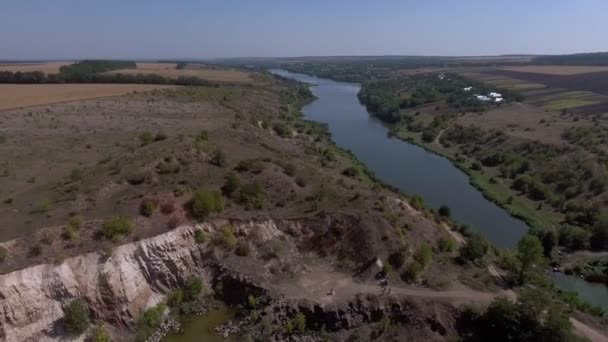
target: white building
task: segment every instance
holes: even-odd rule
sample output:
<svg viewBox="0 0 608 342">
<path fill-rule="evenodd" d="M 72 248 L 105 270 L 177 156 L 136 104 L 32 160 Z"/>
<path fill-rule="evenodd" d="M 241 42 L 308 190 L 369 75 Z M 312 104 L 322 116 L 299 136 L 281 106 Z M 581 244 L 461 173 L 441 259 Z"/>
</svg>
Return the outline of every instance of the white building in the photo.
<svg viewBox="0 0 608 342">
<path fill-rule="evenodd" d="M 477 100 L 484 102 L 492 100 L 490 98 L 484 95 L 478 95 L 476 96 Z"/>
<path fill-rule="evenodd" d="M 473 87 L 469 86 L 462 89 L 466 92 L 473 90 L 472 89 L 472 88 Z"/>
<path fill-rule="evenodd" d="M 490 92 L 489 95 L 490 97 L 495 98 L 502 98 L 502 95 L 499 93 L 494 92 Z"/>
<path fill-rule="evenodd" d="M 495 99 L 494 97 L 494 102 L 499 103 L 503 101 L 503 98 L 501 97 L 496 97 Z"/>
</svg>

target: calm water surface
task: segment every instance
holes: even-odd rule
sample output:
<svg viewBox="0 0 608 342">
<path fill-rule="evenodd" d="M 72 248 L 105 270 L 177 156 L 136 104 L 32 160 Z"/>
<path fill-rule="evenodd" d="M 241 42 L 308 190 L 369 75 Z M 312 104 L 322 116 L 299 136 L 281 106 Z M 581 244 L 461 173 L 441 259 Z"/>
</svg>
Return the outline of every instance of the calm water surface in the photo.
<svg viewBox="0 0 608 342">
<path fill-rule="evenodd" d="M 421 195 L 427 204 L 434 208 L 445 204 L 451 208 L 452 215 L 458 222 L 470 225 L 472 230 L 480 232 L 494 245 L 500 248 L 514 248 L 520 238 L 529 229 L 524 222 L 511 216 L 503 209 L 488 200 L 469 183 L 468 176 L 456 167 L 448 160 L 413 144 L 387 136 L 388 130 L 384 124 L 369 114 L 364 106 L 358 101 L 357 94 L 360 88 L 359 84 L 339 82 L 307 75 L 291 73 L 283 70 L 271 70 L 274 74 L 312 84 L 311 90 L 317 99 L 302 109 L 305 118 L 311 120 L 328 124 L 334 142 L 342 148 L 350 150 L 361 161 L 382 181 L 398 188 L 405 193 Z M 557 286 L 565 290 L 577 292 L 580 297 L 593 304 L 598 305 L 608 310 L 608 287 L 587 282 L 578 278 L 555 273 L 552 277 Z"/>
</svg>

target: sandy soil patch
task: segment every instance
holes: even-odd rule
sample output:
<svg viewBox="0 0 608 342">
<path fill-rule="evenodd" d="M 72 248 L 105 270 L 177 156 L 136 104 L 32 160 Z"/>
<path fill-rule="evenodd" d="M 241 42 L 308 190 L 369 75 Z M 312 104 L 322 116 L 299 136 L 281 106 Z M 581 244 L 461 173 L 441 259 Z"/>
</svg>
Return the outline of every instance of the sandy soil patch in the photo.
<svg viewBox="0 0 608 342">
<path fill-rule="evenodd" d="M 0 71 L 12 71 L 14 72 L 19 71 L 24 72 L 41 71 L 48 74 L 58 73 L 61 66 L 72 64 L 71 62 L 49 62 L 47 63 L 0 63 Z"/>
<path fill-rule="evenodd" d="M 137 91 L 139 92 L 156 89 L 171 88 L 175 86 L 151 85 L 111 84 L 6 84 L 0 84 L 0 110 L 21 107 L 47 104 L 78 100 L 121 95 Z"/>
</svg>

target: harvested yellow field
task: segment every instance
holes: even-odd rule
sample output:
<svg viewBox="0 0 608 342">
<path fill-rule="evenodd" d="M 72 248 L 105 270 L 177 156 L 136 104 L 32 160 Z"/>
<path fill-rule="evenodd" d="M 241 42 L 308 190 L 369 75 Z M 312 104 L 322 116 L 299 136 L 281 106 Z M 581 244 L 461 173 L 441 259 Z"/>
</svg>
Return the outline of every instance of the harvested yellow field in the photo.
<svg viewBox="0 0 608 342">
<path fill-rule="evenodd" d="M 505 70 L 520 72 L 525 72 L 545 74 L 554 75 L 572 75 L 605 71 L 608 71 L 608 66 L 551 66 L 532 65 L 528 66 L 522 66 L 502 68 Z"/>
<path fill-rule="evenodd" d="M 138 92 L 160 89 L 174 88 L 177 86 L 151 85 L 111 84 L 6 84 L 0 84 L 0 110 L 21 107 L 41 105 L 62 102 L 105 97 L 123 95 L 137 91 Z"/>
<path fill-rule="evenodd" d="M 61 66 L 72 64 L 71 62 L 50 62 L 46 63 L 14 63 L 0 64 L 0 71 L 10 71 L 15 72 L 19 71 L 24 72 L 41 71 L 48 74 L 58 73 Z"/>
<path fill-rule="evenodd" d="M 211 81 L 226 82 L 247 83 L 252 81 L 249 73 L 236 70 L 226 69 L 216 69 L 194 66 L 189 66 L 184 69 L 176 69 L 176 64 L 170 63 L 137 63 L 137 69 L 122 69 L 109 72 L 110 73 L 135 74 L 156 74 L 167 77 L 176 78 L 182 76 L 192 76 L 199 77 L 203 79 Z"/>
</svg>

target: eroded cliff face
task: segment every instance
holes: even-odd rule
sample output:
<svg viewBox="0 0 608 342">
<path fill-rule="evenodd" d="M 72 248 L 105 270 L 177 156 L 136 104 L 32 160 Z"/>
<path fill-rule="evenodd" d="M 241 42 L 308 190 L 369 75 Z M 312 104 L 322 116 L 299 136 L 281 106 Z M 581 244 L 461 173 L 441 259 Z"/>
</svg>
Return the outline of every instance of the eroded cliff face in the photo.
<svg viewBox="0 0 608 342">
<path fill-rule="evenodd" d="M 350 215 L 334 214 L 322 214 L 315 217 L 290 220 L 233 221 L 219 220 L 202 224 L 182 226 L 158 236 L 116 247 L 111 253 L 91 253 L 66 259 L 60 264 L 43 264 L 0 275 L 0 341 L 60 341 L 70 340 L 63 329 L 63 307 L 73 299 L 80 298 L 88 303 L 92 318 L 102 320 L 117 328 L 131 328 L 144 310 L 162 301 L 166 293 L 183 285 L 190 275 L 196 275 L 227 304 L 241 304 L 246 302 L 248 295 L 253 294 L 265 304 L 275 303 L 278 311 L 270 315 L 277 324 L 283 324 L 290 307 L 298 308 L 310 315 L 309 320 L 330 330 L 350 329 L 360 324 L 373 323 L 378 319 L 361 319 L 369 314 L 364 311 L 378 311 L 377 305 L 365 305 L 345 316 L 338 310 L 339 318 L 332 316 L 333 308 L 321 309 L 317 307 L 308 311 L 300 304 L 286 301 L 276 281 L 281 279 L 289 285 L 294 276 L 310 267 L 306 262 L 333 264 L 351 273 L 386 251 L 386 243 L 382 238 L 392 228 L 381 221 L 363 221 Z M 216 242 L 226 224 L 230 224 L 239 241 L 245 241 L 251 248 L 250 255 L 243 257 L 223 248 Z M 199 245 L 193 237 L 198 229 L 205 231 L 212 240 Z M 356 323 L 343 324 L 346 316 L 352 316 L 351 321 Z M 82 336 L 70 339 L 82 340 Z"/>
<path fill-rule="evenodd" d="M 188 275 L 195 273 L 201 275 L 203 279 L 210 279 L 217 266 L 210 258 L 206 257 L 207 250 L 194 242 L 193 231 L 200 228 L 208 230 L 214 229 L 209 225 L 195 226 L 183 226 L 159 236 L 117 247 L 109 256 L 104 256 L 99 253 L 92 253 L 71 258 L 58 265 L 45 264 L 31 267 L 0 276 L 0 339 L 8 341 L 41 340 L 59 340 L 62 334 L 59 322 L 63 316 L 63 306 L 74 298 L 81 298 L 88 302 L 94 317 L 118 326 L 130 326 L 144 309 L 158 303 L 169 289 L 179 286 Z"/>
</svg>

